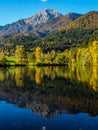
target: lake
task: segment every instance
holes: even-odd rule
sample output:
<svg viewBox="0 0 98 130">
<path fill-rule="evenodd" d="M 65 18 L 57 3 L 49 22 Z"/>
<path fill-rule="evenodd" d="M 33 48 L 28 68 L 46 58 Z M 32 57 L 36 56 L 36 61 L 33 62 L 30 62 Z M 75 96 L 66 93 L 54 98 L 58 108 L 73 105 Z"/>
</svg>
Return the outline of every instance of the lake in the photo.
<svg viewBox="0 0 98 130">
<path fill-rule="evenodd" d="M 28 66 L 30 67 L 18 67 L 0 68 L 0 130 L 98 130 L 98 66 L 86 67 L 60 67 L 32 67 Z"/>
</svg>

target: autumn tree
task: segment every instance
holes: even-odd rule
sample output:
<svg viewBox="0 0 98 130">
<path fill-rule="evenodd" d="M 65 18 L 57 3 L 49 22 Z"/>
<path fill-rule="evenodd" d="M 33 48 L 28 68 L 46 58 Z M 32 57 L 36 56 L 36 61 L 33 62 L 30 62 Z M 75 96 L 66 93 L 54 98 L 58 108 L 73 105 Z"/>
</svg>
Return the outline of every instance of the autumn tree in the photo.
<svg viewBox="0 0 98 130">
<path fill-rule="evenodd" d="M 29 54 L 28 52 L 27 59 L 28 57 L 28 62 L 31 63 L 33 63 L 34 64 L 36 59 L 35 52 L 30 52 Z"/>
<path fill-rule="evenodd" d="M 0 65 L 4 65 L 5 63 L 5 55 L 3 50 L 1 50 L 0 55 Z"/>
<path fill-rule="evenodd" d="M 26 54 L 25 49 L 23 45 L 18 45 L 20 46 L 16 46 L 15 55 L 16 59 L 16 63 L 18 64 L 22 64 L 20 65 L 25 64 L 26 60 Z"/>
<path fill-rule="evenodd" d="M 98 65 L 98 41 L 94 41 L 92 44 L 92 52 L 91 50 L 93 61 L 93 65 Z"/>
<path fill-rule="evenodd" d="M 39 47 L 37 47 L 36 50 L 35 54 L 36 58 L 36 62 L 40 63 L 41 62 L 44 60 L 44 56 L 41 48 Z"/>
</svg>

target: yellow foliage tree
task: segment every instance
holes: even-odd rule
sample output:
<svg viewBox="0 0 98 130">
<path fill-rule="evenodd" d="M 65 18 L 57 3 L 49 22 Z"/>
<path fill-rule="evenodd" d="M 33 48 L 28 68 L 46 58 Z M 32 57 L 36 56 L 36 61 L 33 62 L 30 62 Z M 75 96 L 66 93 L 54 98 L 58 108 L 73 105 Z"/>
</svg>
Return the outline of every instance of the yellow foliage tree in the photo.
<svg viewBox="0 0 98 130">
<path fill-rule="evenodd" d="M 5 63 L 5 55 L 3 51 L 3 49 L 0 53 L 0 65 L 4 65 Z"/>
<path fill-rule="evenodd" d="M 36 58 L 36 62 L 42 62 L 44 58 L 44 56 L 41 48 L 39 47 L 37 47 L 36 50 L 35 54 Z"/>
<path fill-rule="evenodd" d="M 23 45 L 18 45 L 20 46 L 16 46 L 15 55 L 16 59 L 16 63 L 18 64 L 22 64 L 20 65 L 25 64 L 25 62 L 26 54 L 25 49 Z"/>
</svg>

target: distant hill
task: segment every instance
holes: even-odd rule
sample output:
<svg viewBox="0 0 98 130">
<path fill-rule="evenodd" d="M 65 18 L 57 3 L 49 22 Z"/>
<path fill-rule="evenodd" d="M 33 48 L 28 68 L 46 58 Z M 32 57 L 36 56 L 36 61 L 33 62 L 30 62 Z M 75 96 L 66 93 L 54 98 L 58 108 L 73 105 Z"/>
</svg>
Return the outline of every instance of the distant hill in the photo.
<svg viewBox="0 0 98 130">
<path fill-rule="evenodd" d="M 64 29 L 78 29 L 76 28 L 83 29 L 87 29 L 98 28 L 98 12 L 96 11 L 92 11 L 82 16 L 73 22 L 68 26 Z"/>
</svg>

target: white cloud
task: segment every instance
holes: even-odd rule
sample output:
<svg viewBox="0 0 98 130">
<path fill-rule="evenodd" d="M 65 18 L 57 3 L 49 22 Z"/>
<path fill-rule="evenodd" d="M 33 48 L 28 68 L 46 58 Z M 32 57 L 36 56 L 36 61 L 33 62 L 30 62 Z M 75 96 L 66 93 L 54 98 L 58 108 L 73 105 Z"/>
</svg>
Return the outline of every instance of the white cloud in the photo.
<svg viewBox="0 0 98 130">
<path fill-rule="evenodd" d="M 48 0 L 41 0 L 42 2 L 46 2 Z"/>
</svg>

